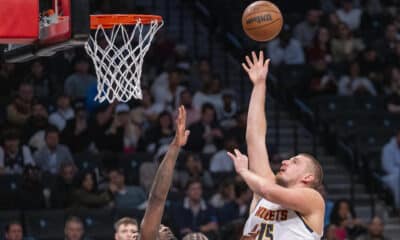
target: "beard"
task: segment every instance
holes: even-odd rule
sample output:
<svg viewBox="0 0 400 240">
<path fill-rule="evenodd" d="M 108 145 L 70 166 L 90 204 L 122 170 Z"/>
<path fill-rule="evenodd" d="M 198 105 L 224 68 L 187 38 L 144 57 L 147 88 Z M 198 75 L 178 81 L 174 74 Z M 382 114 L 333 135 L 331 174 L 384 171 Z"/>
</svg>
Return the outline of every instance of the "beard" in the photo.
<svg viewBox="0 0 400 240">
<path fill-rule="evenodd" d="M 288 187 L 288 182 L 282 178 L 282 177 L 278 175 L 277 177 L 276 175 L 276 183 L 281 186 L 284 187 Z"/>
</svg>

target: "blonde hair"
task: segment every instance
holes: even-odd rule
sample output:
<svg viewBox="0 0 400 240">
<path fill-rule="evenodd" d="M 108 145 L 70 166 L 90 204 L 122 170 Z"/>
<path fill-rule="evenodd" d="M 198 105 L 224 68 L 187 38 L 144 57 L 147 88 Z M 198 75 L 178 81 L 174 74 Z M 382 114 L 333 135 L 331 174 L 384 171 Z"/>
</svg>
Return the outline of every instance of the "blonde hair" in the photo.
<svg viewBox="0 0 400 240">
<path fill-rule="evenodd" d="M 133 225 L 138 226 L 138 224 L 137 220 L 129 217 L 124 217 L 120 219 L 116 222 L 115 222 L 114 226 L 114 230 L 117 231 L 118 231 L 119 227 L 122 225 Z"/>
<path fill-rule="evenodd" d="M 190 233 L 185 236 L 182 240 L 208 240 L 208 238 L 202 233 L 198 233 L 199 232 L 195 233 Z"/>
<path fill-rule="evenodd" d="M 311 167 L 312 173 L 314 177 L 314 181 L 312 182 L 311 183 L 311 187 L 318 191 L 319 192 L 321 192 L 323 184 L 323 170 L 321 165 L 315 157 L 310 154 L 306 153 L 302 153 L 298 155 L 301 155 L 311 160 Z"/>
</svg>

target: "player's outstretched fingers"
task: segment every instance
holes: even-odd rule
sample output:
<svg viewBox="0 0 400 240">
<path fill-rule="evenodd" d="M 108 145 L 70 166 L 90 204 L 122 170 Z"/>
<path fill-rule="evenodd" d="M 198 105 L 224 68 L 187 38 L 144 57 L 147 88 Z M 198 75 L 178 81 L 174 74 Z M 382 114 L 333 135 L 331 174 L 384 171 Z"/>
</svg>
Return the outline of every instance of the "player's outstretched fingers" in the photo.
<svg viewBox="0 0 400 240">
<path fill-rule="evenodd" d="M 252 52 L 252 56 L 253 64 L 256 64 L 258 61 L 258 59 L 256 54 L 253 50 Z"/>
</svg>

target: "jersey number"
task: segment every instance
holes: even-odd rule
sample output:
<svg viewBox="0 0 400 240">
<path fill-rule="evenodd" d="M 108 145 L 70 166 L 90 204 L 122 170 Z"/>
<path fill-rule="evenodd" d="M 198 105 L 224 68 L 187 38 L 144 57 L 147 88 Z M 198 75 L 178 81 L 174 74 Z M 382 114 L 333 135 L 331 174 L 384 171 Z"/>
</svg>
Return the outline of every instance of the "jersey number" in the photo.
<svg viewBox="0 0 400 240">
<path fill-rule="evenodd" d="M 268 224 L 262 223 L 261 226 L 260 234 L 259 235 L 258 240 L 272 240 L 274 239 L 273 234 L 273 229 L 274 225 L 272 224 Z"/>
</svg>

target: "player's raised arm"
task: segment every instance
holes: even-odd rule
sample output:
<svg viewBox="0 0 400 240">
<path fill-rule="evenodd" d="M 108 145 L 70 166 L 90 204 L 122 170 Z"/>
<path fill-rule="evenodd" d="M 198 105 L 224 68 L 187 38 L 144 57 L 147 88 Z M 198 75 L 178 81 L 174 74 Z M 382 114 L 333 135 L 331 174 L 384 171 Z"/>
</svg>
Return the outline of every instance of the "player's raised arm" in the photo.
<svg viewBox="0 0 400 240">
<path fill-rule="evenodd" d="M 170 188 L 173 176 L 175 164 L 181 147 L 185 145 L 189 136 L 189 132 L 186 128 L 186 113 L 185 109 L 182 105 L 178 110 L 178 115 L 176 121 L 176 131 L 175 136 L 169 147 L 169 148 L 157 171 L 149 196 L 148 204 L 141 225 L 141 240 L 156 240 L 161 221 L 168 192 Z"/>
<path fill-rule="evenodd" d="M 250 100 L 247 121 L 246 140 L 250 162 L 249 163 L 249 169 L 262 177 L 267 178 L 272 181 L 275 177 L 270 166 L 266 143 L 267 123 L 265 110 L 266 81 L 269 65 L 269 59 L 265 60 L 263 52 L 261 50 L 257 58 L 256 52 L 252 52 L 252 57 L 246 56 L 246 63 L 242 63 L 243 68 L 247 72 L 250 79 L 253 84 L 253 88 Z M 251 212 L 260 198 L 255 193 L 253 199 L 250 209 Z"/>
</svg>

